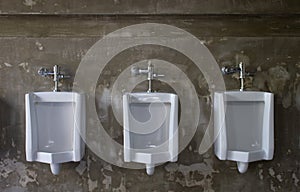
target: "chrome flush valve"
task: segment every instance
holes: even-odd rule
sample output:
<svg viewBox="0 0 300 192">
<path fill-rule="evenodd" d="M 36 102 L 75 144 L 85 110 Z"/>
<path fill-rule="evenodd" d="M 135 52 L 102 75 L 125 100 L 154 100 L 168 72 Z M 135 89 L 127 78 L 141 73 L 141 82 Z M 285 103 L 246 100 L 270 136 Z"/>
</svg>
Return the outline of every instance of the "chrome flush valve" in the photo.
<svg viewBox="0 0 300 192">
<path fill-rule="evenodd" d="M 45 68 L 41 68 L 38 70 L 38 74 L 43 77 L 46 77 L 51 76 L 49 77 L 53 78 L 54 84 L 54 90 L 52 91 L 56 92 L 61 91 L 58 88 L 58 84 L 61 79 L 70 78 L 70 76 L 66 75 L 63 73 L 61 73 L 60 68 L 58 65 L 54 65 L 53 70 L 53 71 L 48 70 L 50 69 Z"/>
<path fill-rule="evenodd" d="M 149 60 L 147 69 L 141 69 L 136 66 L 133 66 L 131 69 L 131 74 L 136 76 L 137 75 L 146 74 L 147 76 L 148 84 L 148 88 L 147 92 L 149 93 L 152 92 L 152 80 L 159 77 L 164 77 L 164 75 L 160 74 L 158 74 L 154 73 L 154 67 L 151 63 L 151 60 L 150 62 Z"/>
<path fill-rule="evenodd" d="M 239 67 L 222 67 L 221 70 L 224 75 L 232 74 L 235 73 L 239 73 L 240 85 L 240 91 L 244 91 L 244 81 L 246 76 L 252 76 L 255 74 L 253 73 L 247 72 L 245 71 L 245 67 L 243 62 L 240 62 L 238 66 Z"/>
</svg>

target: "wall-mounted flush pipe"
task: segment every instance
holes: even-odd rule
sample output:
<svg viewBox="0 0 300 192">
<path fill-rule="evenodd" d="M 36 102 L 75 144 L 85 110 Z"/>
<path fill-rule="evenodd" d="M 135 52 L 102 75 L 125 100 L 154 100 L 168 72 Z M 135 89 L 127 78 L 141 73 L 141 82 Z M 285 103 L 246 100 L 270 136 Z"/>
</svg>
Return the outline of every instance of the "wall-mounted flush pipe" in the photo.
<svg viewBox="0 0 300 192">
<path fill-rule="evenodd" d="M 244 85 L 244 81 L 246 76 L 253 76 L 253 73 L 247 72 L 246 73 L 245 67 L 243 62 L 240 62 L 238 66 L 239 67 L 222 67 L 221 69 L 222 73 L 226 75 L 235 73 L 239 73 L 240 85 L 240 91 L 244 91 L 245 87 Z"/>
<path fill-rule="evenodd" d="M 241 61 L 239 64 L 239 71 L 240 69 L 239 73 L 240 85 L 240 91 L 244 91 L 244 86 L 245 74 L 246 76 L 245 72 L 245 68 L 243 63 Z"/>
<path fill-rule="evenodd" d="M 53 92 L 57 92 L 61 90 L 58 89 L 59 80 L 60 82 L 61 79 L 70 78 L 70 76 L 66 75 L 62 73 L 61 74 L 60 67 L 58 65 L 54 65 L 53 70 L 53 71 L 48 70 L 50 69 L 45 68 L 41 68 L 38 70 L 38 74 L 41 76 L 46 77 L 51 76 L 49 77 L 53 78 L 54 83 L 54 87 Z"/>
<path fill-rule="evenodd" d="M 149 93 L 152 92 L 152 80 L 159 77 L 164 77 L 164 75 L 160 74 L 158 74 L 154 73 L 154 67 L 151 63 L 150 61 L 148 64 L 148 65 L 147 69 L 141 69 L 135 66 L 134 65 L 131 69 L 131 73 L 134 75 L 148 74 L 147 75 L 148 84 L 148 88 L 147 92 Z"/>
</svg>

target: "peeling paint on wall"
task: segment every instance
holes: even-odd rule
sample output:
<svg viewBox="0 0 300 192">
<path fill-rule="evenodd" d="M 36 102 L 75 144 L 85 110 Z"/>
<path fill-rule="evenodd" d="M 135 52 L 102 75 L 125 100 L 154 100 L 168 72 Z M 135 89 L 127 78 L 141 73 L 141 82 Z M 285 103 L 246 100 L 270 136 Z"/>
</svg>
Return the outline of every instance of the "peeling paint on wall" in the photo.
<svg viewBox="0 0 300 192">
<path fill-rule="evenodd" d="M 29 65 L 28 62 L 23 62 L 18 65 L 21 67 L 28 73 L 30 72 L 28 65 Z"/>
<path fill-rule="evenodd" d="M 112 174 L 113 174 L 113 171 L 111 165 L 105 165 L 107 166 L 103 166 L 105 167 L 101 169 L 102 174 L 104 177 L 103 181 L 102 182 L 102 183 L 105 187 L 106 190 L 111 189 L 112 179 L 113 178 L 109 175 L 105 174 L 106 170 L 107 171 Z"/>
<path fill-rule="evenodd" d="M 281 175 L 280 174 L 276 176 L 277 180 L 280 182 L 284 181 L 283 180 Z"/>
<path fill-rule="evenodd" d="M 298 186 L 299 180 L 295 173 L 293 173 L 292 176 L 293 182 L 294 180 L 294 184 L 297 188 Z"/>
<path fill-rule="evenodd" d="M 270 184 L 270 190 L 274 192 L 276 192 L 277 188 L 275 186 L 273 181 L 271 179 Z"/>
<path fill-rule="evenodd" d="M 32 8 L 33 6 L 37 4 L 36 1 L 37 0 L 24 0 L 23 4 L 26 6 L 28 6 Z"/>
<path fill-rule="evenodd" d="M 284 91 L 285 86 L 288 80 L 290 80 L 290 75 L 286 68 L 282 66 L 277 66 L 269 69 L 268 72 L 269 77 L 268 82 L 269 90 L 275 94 L 282 96 L 282 95 Z"/>
<path fill-rule="evenodd" d="M 296 89 L 295 94 L 295 104 L 298 110 L 300 111 L 300 83 L 299 83 Z"/>
<path fill-rule="evenodd" d="M 270 176 L 275 177 L 275 172 L 273 168 L 272 167 L 268 169 L 269 173 Z"/>
<path fill-rule="evenodd" d="M 0 177 L 7 178 L 11 173 L 16 172 L 19 178 L 19 183 L 22 187 L 26 187 L 28 183 L 34 183 L 39 184 L 37 180 L 37 174 L 35 171 L 28 169 L 27 168 L 25 165 L 18 160 L 14 158 L 10 159 L 11 158 L 4 158 L 4 159 L 0 161 Z M 8 156 L 9 156 L 9 154 L 5 155 Z"/>
<path fill-rule="evenodd" d="M 119 187 L 115 188 L 112 189 L 113 192 L 126 192 L 125 181 L 124 177 L 122 177 L 121 180 Z"/>
<path fill-rule="evenodd" d="M 87 169 L 86 165 L 86 161 L 83 160 L 79 162 L 81 163 L 75 168 L 76 172 L 80 175 L 84 175 L 83 174 L 86 170 Z"/>
<path fill-rule="evenodd" d="M 178 182 L 181 186 L 186 187 L 192 187 L 199 186 L 203 187 L 205 191 L 214 191 L 212 188 L 212 180 L 213 176 L 212 173 L 218 173 L 212 167 L 212 161 L 209 159 L 205 159 L 203 163 L 196 163 L 188 166 L 186 165 L 179 164 L 179 165 L 175 163 L 169 163 L 165 168 L 166 171 L 169 172 L 169 176 L 168 180 Z M 181 173 L 184 178 L 180 178 L 176 175 L 176 171 L 177 172 Z"/>
<path fill-rule="evenodd" d="M 43 51 L 44 49 L 43 45 L 39 42 L 36 42 L 35 44 L 37 48 L 39 51 Z"/>
<path fill-rule="evenodd" d="M 98 181 L 97 180 L 93 181 L 90 179 L 88 181 L 88 187 L 89 191 L 95 191 L 93 190 L 97 189 L 98 185 Z"/>
<path fill-rule="evenodd" d="M 120 4 L 120 0 L 113 0 L 113 1 L 115 5 Z"/>
<path fill-rule="evenodd" d="M 92 174 L 90 174 L 92 170 L 89 168 L 91 168 L 92 160 L 90 156 L 88 156 L 87 161 L 87 167 L 88 179 L 87 186 L 88 184 L 88 189 L 89 191 L 93 191 L 98 188 L 98 181 L 96 180 L 92 180 L 91 175 Z"/>
<path fill-rule="evenodd" d="M 12 65 L 8 63 L 4 62 L 4 65 L 7 67 L 12 67 Z"/>
</svg>

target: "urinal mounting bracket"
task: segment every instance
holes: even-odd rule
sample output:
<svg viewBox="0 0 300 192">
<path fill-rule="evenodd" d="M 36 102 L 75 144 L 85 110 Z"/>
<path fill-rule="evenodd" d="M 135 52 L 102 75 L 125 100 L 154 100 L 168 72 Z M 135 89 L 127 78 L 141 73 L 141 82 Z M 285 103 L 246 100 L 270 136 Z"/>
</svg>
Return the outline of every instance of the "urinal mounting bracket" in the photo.
<svg viewBox="0 0 300 192">
<path fill-rule="evenodd" d="M 43 67 L 38 70 L 38 74 L 41 76 L 46 77 L 50 76 L 49 77 L 53 78 L 54 83 L 54 87 L 53 92 L 59 92 L 60 90 L 58 88 L 59 81 L 62 79 L 70 78 L 70 76 L 66 75 L 63 73 L 61 73 L 60 68 L 58 65 L 54 65 L 53 70 L 53 71 L 48 70 L 50 69 L 44 68 Z"/>
<path fill-rule="evenodd" d="M 240 85 L 240 91 L 244 91 L 245 86 L 244 85 L 244 81 L 246 76 L 252 76 L 255 74 L 252 72 L 246 72 L 245 67 L 243 62 L 240 62 L 238 65 L 238 67 L 222 67 L 221 70 L 224 75 L 227 75 L 235 73 L 239 73 Z"/>
<path fill-rule="evenodd" d="M 141 69 L 136 66 L 134 66 L 131 68 L 131 72 L 133 75 L 137 75 L 146 74 L 147 76 L 148 84 L 148 88 L 147 92 L 149 93 L 152 92 L 152 81 L 153 79 L 157 79 L 159 77 L 165 77 L 163 76 L 165 75 L 161 74 L 154 73 L 154 67 L 149 60 L 147 69 Z"/>
</svg>

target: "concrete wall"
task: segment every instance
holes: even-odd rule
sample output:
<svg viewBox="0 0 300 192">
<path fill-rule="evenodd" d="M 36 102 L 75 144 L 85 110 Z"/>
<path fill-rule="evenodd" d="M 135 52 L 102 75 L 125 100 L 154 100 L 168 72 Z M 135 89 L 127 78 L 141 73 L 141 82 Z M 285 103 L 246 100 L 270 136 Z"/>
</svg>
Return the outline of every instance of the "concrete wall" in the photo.
<svg viewBox="0 0 300 192">
<path fill-rule="evenodd" d="M 278 0 L 258 1 L 226 0 L 216 1 L 176 0 L 172 1 L 164 0 L 137 1 L 133 0 L 86 1 L 80 0 L 74 1 L 15 0 L 9 1 L 0 0 L 0 154 L 0 191 L 149 191 L 283 191 L 300 191 L 299 151 L 300 147 L 299 121 L 300 111 L 300 19 L 299 15 L 300 3 L 296 0 L 282 1 Z M 157 167 L 154 176 L 147 176 L 144 170 L 132 170 L 118 167 L 105 162 L 88 149 L 81 163 L 67 163 L 62 166 L 62 171 L 59 176 L 52 175 L 47 164 L 25 162 L 25 131 L 24 94 L 33 91 L 47 91 L 53 89 L 51 80 L 38 76 L 37 71 L 40 67 L 50 67 L 57 64 L 74 77 L 78 65 L 89 48 L 105 35 L 115 30 L 126 26 L 146 22 L 170 24 L 186 30 L 201 40 L 209 49 L 220 66 L 231 64 L 235 64 L 235 55 L 241 54 L 249 58 L 248 70 L 259 69 L 254 78 L 247 78 L 247 85 L 250 89 L 274 92 L 275 96 L 275 155 L 272 161 L 252 162 L 245 174 L 238 174 L 235 162 L 217 160 L 211 149 L 206 154 L 199 154 L 198 149 L 204 133 L 200 125 L 190 144 L 179 156 L 178 163 L 167 163 Z M 193 83 L 201 101 L 204 114 L 201 118 L 202 127 L 207 125 L 211 103 L 206 81 L 190 62 L 177 53 L 160 47 L 148 46 L 129 50 L 112 61 L 110 67 L 99 82 L 97 87 L 105 87 L 110 91 L 123 62 L 130 63 L 134 61 L 137 55 L 141 58 L 163 58 L 172 62 L 186 73 Z M 122 137 L 122 128 L 114 118 L 112 112 L 108 110 L 104 125 L 110 136 L 119 142 Z M 235 76 L 226 76 L 225 81 L 227 89 L 234 89 L 240 86 Z M 63 90 L 71 90 L 73 77 L 63 82 Z M 166 91 L 166 85 L 156 83 L 156 89 Z M 144 83 L 140 88 L 147 89 Z M 99 90 L 99 100 L 102 94 Z"/>
</svg>

